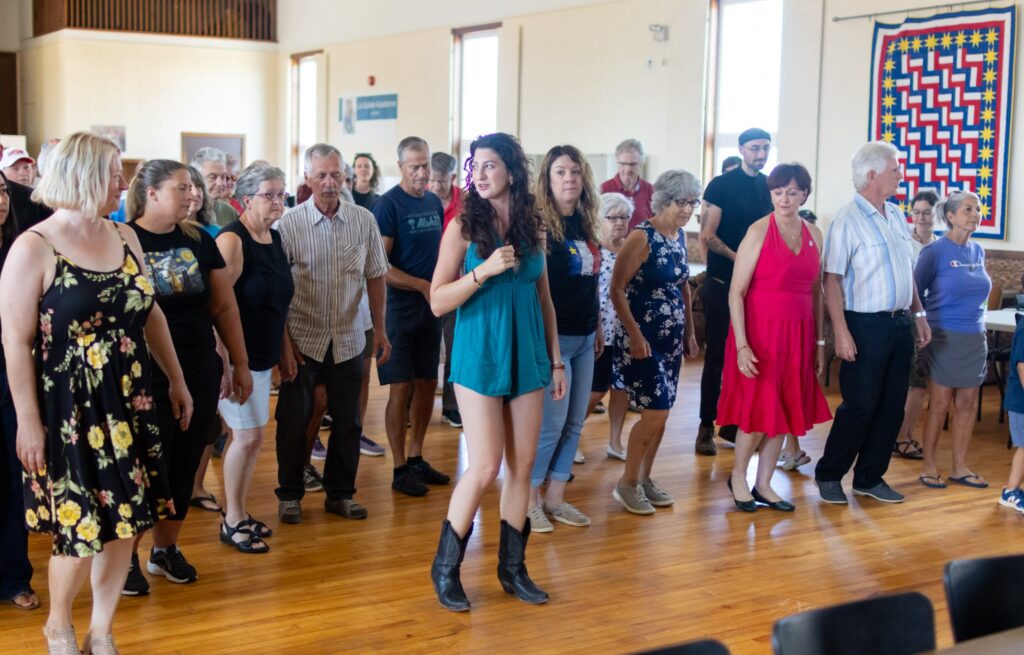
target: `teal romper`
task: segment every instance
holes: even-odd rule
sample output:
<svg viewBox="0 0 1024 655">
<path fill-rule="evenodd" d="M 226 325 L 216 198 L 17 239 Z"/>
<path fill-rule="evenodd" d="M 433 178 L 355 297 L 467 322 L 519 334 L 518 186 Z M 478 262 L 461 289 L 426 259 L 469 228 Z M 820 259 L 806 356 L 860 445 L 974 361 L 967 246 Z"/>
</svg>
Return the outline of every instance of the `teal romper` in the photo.
<svg viewBox="0 0 1024 655">
<path fill-rule="evenodd" d="M 458 308 L 452 350 L 450 381 L 486 396 L 513 398 L 547 386 L 551 377 L 551 364 L 547 351 L 543 319 L 535 284 L 544 271 L 545 255 L 539 251 L 522 256 L 518 270 L 510 269 L 485 281 L 482 286 Z M 464 264 L 464 275 L 483 262 L 472 242 L 467 249 Z"/>
</svg>

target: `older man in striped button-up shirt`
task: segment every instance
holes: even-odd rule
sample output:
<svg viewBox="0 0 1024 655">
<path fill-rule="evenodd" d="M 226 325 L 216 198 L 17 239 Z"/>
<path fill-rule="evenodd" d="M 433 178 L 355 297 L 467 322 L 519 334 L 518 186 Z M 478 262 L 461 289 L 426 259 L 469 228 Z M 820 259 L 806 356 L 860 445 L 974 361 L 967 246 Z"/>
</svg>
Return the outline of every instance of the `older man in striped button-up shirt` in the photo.
<svg viewBox="0 0 1024 655">
<path fill-rule="evenodd" d="M 902 176 L 896 148 L 884 142 L 871 142 L 861 147 L 851 160 L 856 191 L 853 201 L 840 209 L 829 224 L 824 243 L 824 297 L 833 326 L 836 355 L 841 359 L 840 386 L 842 397 L 823 455 L 817 465 L 815 475 L 823 501 L 835 504 L 847 504 L 840 479 L 854 466 L 853 493 L 889 503 L 903 502 L 904 496 L 888 486 L 883 479 L 903 416 L 911 357 L 915 346 L 910 321 L 916 321 L 919 348 L 930 341 L 930 332 L 913 279 L 911 234 L 903 211 L 885 200 L 895 194 Z"/>
<path fill-rule="evenodd" d="M 303 474 L 307 459 L 305 429 L 312 413 L 314 385 L 326 383 L 329 411 L 333 419 L 323 477 L 326 510 L 354 520 L 365 518 L 368 511 L 353 498 L 360 451 L 359 402 L 365 343 L 365 327 L 358 311 L 365 283 L 374 329 L 374 349 L 379 361 L 386 361 L 390 351 L 384 328 L 385 275 L 389 267 L 376 221 L 370 211 L 341 200 L 343 162 L 339 151 L 328 144 L 317 144 L 308 148 L 305 158 L 305 180 L 312 190 L 312 198 L 285 213 L 277 225 L 294 279 L 295 291 L 287 319 L 281 367 L 282 382 L 276 410 L 279 517 L 283 523 L 301 523 L 301 500 L 305 492 Z"/>
</svg>

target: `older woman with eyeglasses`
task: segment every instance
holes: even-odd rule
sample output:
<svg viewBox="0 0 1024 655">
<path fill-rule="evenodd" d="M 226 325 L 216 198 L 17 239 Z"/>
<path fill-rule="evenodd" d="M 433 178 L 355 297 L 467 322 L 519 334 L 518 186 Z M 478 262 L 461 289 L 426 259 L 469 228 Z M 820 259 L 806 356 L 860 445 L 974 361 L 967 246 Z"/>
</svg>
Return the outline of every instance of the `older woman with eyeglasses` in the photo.
<svg viewBox="0 0 1024 655">
<path fill-rule="evenodd" d="M 654 184 L 651 205 L 654 216 L 636 227 L 624 243 L 617 257 L 610 286 L 612 302 L 620 321 L 615 334 L 613 369 L 613 386 L 624 390 L 641 411 L 641 418 L 633 427 L 628 440 L 625 470 L 612 494 L 629 512 L 642 515 L 654 514 L 656 507 L 669 507 L 675 502 L 651 477 L 653 463 L 663 436 L 668 415 L 675 401 L 682 356 L 696 357 L 697 352 L 688 279 L 689 271 L 684 227 L 699 204 L 703 185 L 691 174 L 682 170 L 671 170 L 662 174 Z"/>
<path fill-rule="evenodd" d="M 918 460 L 923 459 L 923 451 L 920 443 L 913 439 L 913 431 L 927 395 L 928 375 L 925 360 L 921 352 L 915 349 L 911 366 L 910 385 L 904 409 L 904 419 L 897 439 L 893 445 L 893 453 L 903 458 Z M 935 193 L 929 190 L 918 191 L 911 201 L 911 218 L 914 225 L 911 244 L 915 258 L 919 256 L 923 248 L 937 239 L 934 230 L 935 225 L 934 208 L 940 199 Z"/>
<path fill-rule="evenodd" d="M 611 388 L 615 330 L 619 321 L 610 297 L 610 285 L 616 259 L 622 247 L 628 232 L 628 223 L 634 211 L 632 200 L 619 193 L 603 193 L 600 198 L 599 215 L 601 219 L 600 248 L 601 261 L 598 284 L 600 307 L 600 328 L 603 332 L 604 349 L 595 361 L 590 400 L 587 413 L 588 417 L 600 401 L 610 391 L 608 411 L 610 430 L 606 453 L 609 458 L 625 461 L 626 455 L 622 445 L 621 436 L 629 400 L 624 390 Z"/>
<path fill-rule="evenodd" d="M 224 458 L 225 514 L 220 530 L 220 540 L 244 553 L 265 553 L 270 549 L 263 539 L 272 535 L 271 530 L 245 512 L 245 499 L 262 442 L 264 428 L 270 419 L 269 403 L 272 369 L 279 361 L 287 313 L 294 291 L 290 267 L 282 246 L 280 234 L 270 228 L 283 214 L 287 197 L 284 172 L 277 168 L 264 164 L 254 164 L 243 170 L 236 183 L 235 195 L 244 208 L 240 218 L 223 229 L 216 240 L 217 246 L 224 259 L 237 301 L 249 364 L 253 379 L 253 393 L 247 400 L 234 394 L 220 400 L 218 407 L 225 422 L 232 431 L 233 441 Z"/>
<path fill-rule="evenodd" d="M 923 456 L 920 483 L 931 488 L 945 488 L 947 484 L 938 473 L 936 450 L 940 433 L 951 404 L 956 405 L 950 427 L 953 442 L 951 482 L 974 488 L 985 488 L 989 484 L 967 466 L 966 456 L 975 421 L 974 417 L 980 386 L 986 375 L 987 349 L 984 320 L 984 305 L 993 284 L 985 268 L 985 250 L 970 238 L 981 221 L 981 201 L 977 195 L 968 191 L 955 191 L 933 208 L 936 218 L 948 228 L 946 235 L 923 248 L 914 271 L 915 281 L 922 299 L 933 338 L 923 352 L 929 376 L 929 407 L 923 439 Z"/>
</svg>

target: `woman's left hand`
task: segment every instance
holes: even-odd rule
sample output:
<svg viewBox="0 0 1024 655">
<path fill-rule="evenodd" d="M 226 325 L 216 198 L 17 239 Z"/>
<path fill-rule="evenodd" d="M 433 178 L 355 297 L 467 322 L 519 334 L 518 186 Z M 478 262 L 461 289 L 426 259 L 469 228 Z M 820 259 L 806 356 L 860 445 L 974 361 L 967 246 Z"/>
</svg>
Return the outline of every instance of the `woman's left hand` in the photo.
<svg viewBox="0 0 1024 655">
<path fill-rule="evenodd" d="M 818 377 L 822 376 L 825 370 L 826 363 L 825 352 L 825 346 L 816 346 L 815 365 L 815 373 Z"/>
<path fill-rule="evenodd" d="M 568 386 L 564 369 L 554 369 L 552 372 L 552 390 L 551 392 L 553 401 L 558 401 L 564 398 L 567 392 Z"/>
<path fill-rule="evenodd" d="M 599 359 L 602 355 L 604 351 L 605 345 L 603 331 L 600 327 L 596 332 L 594 349 L 595 347 L 595 359 Z"/>
<path fill-rule="evenodd" d="M 220 383 L 219 399 L 226 399 L 231 396 L 233 384 L 231 367 L 225 362 L 223 367 L 223 371 Z"/>
<path fill-rule="evenodd" d="M 235 367 L 233 370 L 231 391 L 236 398 L 239 404 L 244 404 L 251 395 L 253 390 L 254 385 L 251 372 L 247 366 Z"/>
<path fill-rule="evenodd" d="M 178 419 L 180 427 L 183 431 L 188 429 L 190 424 L 193 411 L 193 400 L 185 384 L 179 384 L 171 383 L 168 394 L 174 418 Z"/>
</svg>

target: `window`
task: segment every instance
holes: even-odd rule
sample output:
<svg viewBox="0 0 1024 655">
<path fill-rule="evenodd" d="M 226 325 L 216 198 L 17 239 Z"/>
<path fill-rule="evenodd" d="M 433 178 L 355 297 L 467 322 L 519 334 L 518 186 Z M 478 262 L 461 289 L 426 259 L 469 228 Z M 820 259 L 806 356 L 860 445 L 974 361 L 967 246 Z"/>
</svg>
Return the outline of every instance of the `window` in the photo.
<svg viewBox="0 0 1024 655">
<path fill-rule="evenodd" d="M 474 139 L 481 135 L 492 133 L 497 130 L 497 106 L 499 41 L 497 31 L 500 23 L 453 30 L 454 42 L 453 65 L 455 83 L 453 127 L 453 147 L 461 167 L 469 155 L 469 146 Z"/>
<path fill-rule="evenodd" d="M 318 134 L 322 119 L 319 100 L 320 94 L 322 53 L 293 54 L 291 70 L 292 77 L 291 132 L 290 137 L 291 149 L 289 167 L 289 188 L 294 190 L 302 183 L 304 176 L 304 154 L 307 149 L 319 141 Z"/>
<path fill-rule="evenodd" d="M 760 127 L 775 135 L 778 131 L 780 97 L 783 0 L 713 0 L 713 11 L 717 8 L 717 44 L 715 62 L 715 84 L 710 98 L 714 104 L 710 115 L 714 116 L 710 157 L 714 175 L 719 173 L 724 158 L 737 154 L 738 135 L 749 127 Z M 769 171 L 776 163 L 776 153 L 773 147 L 764 170 Z"/>
</svg>

